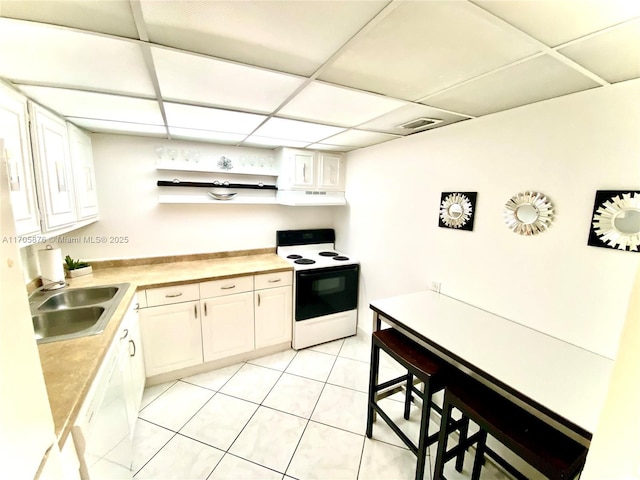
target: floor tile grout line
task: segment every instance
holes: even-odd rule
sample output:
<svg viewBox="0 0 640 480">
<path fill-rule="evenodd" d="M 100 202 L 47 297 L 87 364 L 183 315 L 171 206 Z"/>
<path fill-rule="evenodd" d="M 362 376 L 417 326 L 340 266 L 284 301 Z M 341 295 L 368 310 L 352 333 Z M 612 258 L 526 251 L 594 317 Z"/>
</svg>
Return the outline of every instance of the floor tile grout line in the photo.
<svg viewBox="0 0 640 480">
<path fill-rule="evenodd" d="M 138 411 L 138 415 L 150 405 L 160 398 L 162 396 L 175 385 L 178 381 L 179 380 L 174 380 L 173 383 L 158 395 L 154 398 L 147 404 Z M 168 383 L 170 382 L 165 382 Z M 163 384 L 158 384 L 161 385 Z"/>
<path fill-rule="evenodd" d="M 156 456 L 160 453 L 177 434 L 177 432 L 173 432 L 172 429 L 173 434 L 150 458 L 137 470 L 133 476 L 135 479 L 135 476 L 139 474 Z M 148 422 L 154 425 L 157 425 L 150 422 Z"/>
</svg>

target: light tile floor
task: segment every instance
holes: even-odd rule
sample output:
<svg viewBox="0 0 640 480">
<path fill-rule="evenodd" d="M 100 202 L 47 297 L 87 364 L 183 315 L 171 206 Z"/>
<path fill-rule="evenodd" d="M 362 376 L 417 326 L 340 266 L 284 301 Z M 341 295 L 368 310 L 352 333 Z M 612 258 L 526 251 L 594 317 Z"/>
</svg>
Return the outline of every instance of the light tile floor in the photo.
<svg viewBox="0 0 640 480">
<path fill-rule="evenodd" d="M 373 439 L 365 437 L 370 343 L 370 336 L 359 335 L 298 351 L 290 350 L 149 388 L 145 392 L 134 439 L 134 479 L 176 480 L 267 479 L 319 479 L 324 480 L 355 479 L 413 480 L 416 458 L 381 419 L 374 424 Z M 384 399 L 384 408 L 403 428 L 409 437 L 416 442 L 419 429 L 419 410 L 414 408 L 409 422 L 402 420 L 403 404 L 395 398 Z M 380 375 L 382 380 L 403 373 L 400 367 L 383 355 Z M 488 462 L 483 470 L 483 480 L 501 480 L 509 478 Z M 462 475 L 449 466 L 446 472 L 448 480 L 469 479 L 470 458 Z M 436 448 L 430 448 L 425 479 L 430 480 Z M 432 422 L 430 433 L 437 430 L 437 424 Z"/>
</svg>

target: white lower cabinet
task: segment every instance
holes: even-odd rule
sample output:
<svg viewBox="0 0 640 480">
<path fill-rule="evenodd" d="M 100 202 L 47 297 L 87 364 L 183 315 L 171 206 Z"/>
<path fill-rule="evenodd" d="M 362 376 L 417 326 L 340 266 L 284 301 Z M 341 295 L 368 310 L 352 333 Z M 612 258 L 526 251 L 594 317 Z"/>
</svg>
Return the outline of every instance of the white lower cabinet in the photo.
<svg viewBox="0 0 640 480">
<path fill-rule="evenodd" d="M 138 294 L 146 300 L 147 308 L 139 309 L 146 375 L 150 377 L 205 363 L 251 352 L 257 349 L 291 342 L 292 322 L 292 271 L 264 274 L 248 275 L 196 283 L 149 289 Z"/>
<path fill-rule="evenodd" d="M 140 310 L 140 319 L 146 375 L 151 376 L 203 363 L 201 327 L 199 315 L 199 301 L 194 301 L 185 302 L 147 308 Z"/>
<path fill-rule="evenodd" d="M 254 331 L 253 296 L 251 292 L 232 295 L 228 295 L 201 300 L 201 310 L 203 314 L 201 321 L 204 361 L 210 361 L 254 350 Z"/>
<path fill-rule="evenodd" d="M 135 430 L 135 426 L 141 403 L 146 379 L 142 346 L 138 308 L 138 303 L 135 297 L 126 314 L 121 327 L 120 345 L 120 366 L 123 373 L 123 379 L 129 422 L 129 426 L 132 436 Z"/>
<path fill-rule="evenodd" d="M 291 341 L 292 323 L 292 291 L 291 286 L 279 287 L 255 291 L 255 344 L 256 348 L 260 348 L 285 342 Z"/>
</svg>

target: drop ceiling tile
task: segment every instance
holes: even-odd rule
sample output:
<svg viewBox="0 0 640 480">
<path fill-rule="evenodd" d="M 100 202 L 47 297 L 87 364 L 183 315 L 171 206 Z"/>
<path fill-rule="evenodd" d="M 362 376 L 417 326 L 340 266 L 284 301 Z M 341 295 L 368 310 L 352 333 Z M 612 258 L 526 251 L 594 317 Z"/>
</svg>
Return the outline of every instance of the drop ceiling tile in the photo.
<svg viewBox="0 0 640 480">
<path fill-rule="evenodd" d="M 186 105 L 165 102 L 164 107 L 169 127 L 183 127 L 189 129 L 194 129 L 236 133 L 244 134 L 241 138 L 254 131 L 267 117 L 263 115 L 252 114 L 211 108 Z"/>
<path fill-rule="evenodd" d="M 420 131 L 444 126 L 449 124 L 468 119 L 469 117 L 457 115 L 424 105 L 416 104 L 410 104 L 381 116 L 369 122 L 359 125 L 360 128 L 379 131 L 401 135 L 405 136 Z M 437 120 L 441 120 L 441 122 L 427 128 L 416 130 L 407 130 L 398 126 L 420 118 L 425 118 Z"/>
<path fill-rule="evenodd" d="M 87 34 L 39 24 L 0 18 L 0 75 L 18 83 L 26 82 L 140 95 L 154 95 L 154 90 L 139 46 L 129 41 L 109 38 L 99 35 Z"/>
<path fill-rule="evenodd" d="M 101 133 L 127 134 L 134 135 L 166 136 L 166 130 L 164 126 L 140 124 L 126 122 L 120 122 L 105 120 L 100 120 L 88 118 L 81 118 L 69 117 L 68 120 L 80 127 L 92 132 Z"/>
<path fill-rule="evenodd" d="M 325 151 L 346 152 L 351 151 L 361 147 L 351 147 L 332 145 L 319 143 L 315 143 L 307 146 L 309 149 Z"/>
<path fill-rule="evenodd" d="M 313 82 L 308 85 L 278 112 L 281 115 L 294 118 L 324 122 L 348 127 L 355 126 L 359 124 L 407 104 L 407 102 L 379 95 L 331 85 L 319 82 Z"/>
<path fill-rule="evenodd" d="M 271 112 L 276 108 L 304 82 L 302 78 L 191 54 L 160 48 L 151 48 L 163 99 L 189 101 L 201 104 L 247 110 L 257 112 Z"/>
<path fill-rule="evenodd" d="M 309 143 L 316 142 L 340 132 L 344 131 L 344 128 L 305 122 L 280 118 L 270 118 L 266 123 L 256 130 L 255 135 L 272 138 L 277 138 L 301 141 Z"/>
<path fill-rule="evenodd" d="M 145 124 L 156 125 L 164 125 L 160 110 L 156 101 L 98 93 L 38 86 L 16 85 L 20 90 L 37 102 L 65 117 L 77 117 Z"/>
<path fill-rule="evenodd" d="M 576 1 L 542 0 L 533 1 L 527 0 L 471 0 L 476 4 L 508 22 L 549 46 L 556 46 L 569 41 L 636 17 L 640 15 L 640 2 L 632 0 L 586 0 Z"/>
<path fill-rule="evenodd" d="M 303 2 L 289 1 L 284 2 L 204 1 L 178 2 L 142 0 L 141 4 L 151 42 L 263 67 L 303 75 L 310 75 L 354 34 L 372 18 L 386 5 L 387 1 L 356 2 L 352 1 L 307 1 Z"/>
<path fill-rule="evenodd" d="M 522 36 L 490 20 L 477 7 L 466 2 L 448 1 L 402 2 L 379 23 L 353 42 L 336 61 L 318 76 L 321 80 L 405 99 L 412 101 L 538 52 L 538 47 Z"/>
<path fill-rule="evenodd" d="M 321 143 L 339 146 L 350 147 L 364 147 L 384 142 L 398 138 L 401 138 L 399 136 L 382 133 L 357 130 L 349 130 L 326 139 Z"/>
<path fill-rule="evenodd" d="M 640 77 L 640 21 L 634 21 L 579 42 L 573 43 L 558 51 L 608 81 L 613 83 Z"/>
<path fill-rule="evenodd" d="M 3 1 L 0 13 L 4 17 L 13 18 L 45 23 L 93 31 L 132 38 L 138 38 L 137 31 L 129 0 L 91 1 L 47 0 L 21 0 L 19 1 Z"/>
<path fill-rule="evenodd" d="M 170 136 L 174 139 L 195 140 L 203 141 L 226 144 L 235 144 L 239 143 L 246 138 L 245 134 L 232 133 L 212 131 L 196 129 L 169 127 Z"/>
<path fill-rule="evenodd" d="M 276 148 L 282 146 L 286 147 L 303 148 L 310 144 L 306 141 L 287 140 L 275 138 L 264 137 L 256 135 L 252 135 L 242 142 L 242 146 L 261 147 L 272 148 Z"/>
<path fill-rule="evenodd" d="M 551 57 L 543 55 L 480 78 L 424 100 L 424 102 L 437 107 L 477 116 L 484 115 L 568 94 L 600 86 L 597 83 Z"/>
</svg>

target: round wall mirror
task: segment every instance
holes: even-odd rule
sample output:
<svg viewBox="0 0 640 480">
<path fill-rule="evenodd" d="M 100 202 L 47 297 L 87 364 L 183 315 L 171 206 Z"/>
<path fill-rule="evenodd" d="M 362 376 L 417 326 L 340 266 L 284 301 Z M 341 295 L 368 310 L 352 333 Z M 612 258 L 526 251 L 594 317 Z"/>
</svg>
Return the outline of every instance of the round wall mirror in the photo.
<svg viewBox="0 0 640 480">
<path fill-rule="evenodd" d="M 452 204 L 448 209 L 448 215 L 453 219 L 458 219 L 462 214 L 463 216 L 463 210 L 461 205 L 459 204 Z"/>
<path fill-rule="evenodd" d="M 538 192 L 524 192 L 513 196 L 506 204 L 503 214 L 506 225 L 510 229 L 515 233 L 522 235 L 533 235 L 541 232 L 548 228 L 551 223 L 554 214 L 552 205 L 546 196 Z"/>
<path fill-rule="evenodd" d="M 440 208 L 439 220 L 441 226 L 458 229 L 471 230 L 473 225 L 473 216 L 475 196 L 475 192 L 466 192 L 446 193 L 442 193 Z"/>
<path fill-rule="evenodd" d="M 637 252 L 640 251 L 640 192 L 634 191 L 597 191 L 589 243 L 590 245 L 606 247 Z"/>
<path fill-rule="evenodd" d="M 515 215 L 520 222 L 527 225 L 533 224 L 537 220 L 538 216 L 538 212 L 536 208 L 532 205 L 528 204 L 523 204 L 518 207 L 515 211 Z"/>
</svg>

